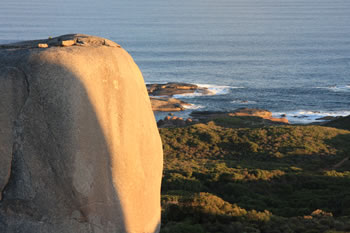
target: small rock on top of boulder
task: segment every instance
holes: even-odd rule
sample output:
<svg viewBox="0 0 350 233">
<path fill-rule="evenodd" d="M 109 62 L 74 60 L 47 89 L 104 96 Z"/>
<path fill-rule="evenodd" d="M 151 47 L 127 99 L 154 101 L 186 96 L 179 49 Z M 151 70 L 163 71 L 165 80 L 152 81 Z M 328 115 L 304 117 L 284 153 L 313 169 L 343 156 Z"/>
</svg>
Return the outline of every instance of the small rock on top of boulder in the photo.
<svg viewBox="0 0 350 233">
<path fill-rule="evenodd" d="M 86 46 L 90 47 L 97 46 L 120 47 L 120 45 L 110 40 L 104 38 L 82 34 L 69 34 L 63 35 L 58 37 L 45 39 L 26 41 L 19 42 L 10 44 L 6 44 L 0 45 L 0 49 L 19 49 L 42 48 L 58 47 L 62 46 L 64 47 L 79 46 Z"/>
</svg>

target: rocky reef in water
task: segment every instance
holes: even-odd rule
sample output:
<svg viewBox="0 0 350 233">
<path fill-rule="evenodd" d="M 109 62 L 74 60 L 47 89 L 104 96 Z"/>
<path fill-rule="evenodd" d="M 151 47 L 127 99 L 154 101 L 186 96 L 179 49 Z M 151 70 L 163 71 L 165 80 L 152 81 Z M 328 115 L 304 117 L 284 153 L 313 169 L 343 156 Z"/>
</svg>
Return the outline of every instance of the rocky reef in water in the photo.
<svg viewBox="0 0 350 233">
<path fill-rule="evenodd" d="M 170 82 L 165 84 L 148 84 L 146 85 L 148 93 L 151 97 L 150 96 L 153 111 L 167 112 L 171 112 L 184 111 L 190 104 L 184 101 L 173 98 L 176 95 L 191 94 L 195 93 L 208 94 L 212 93 L 206 88 L 199 87 L 198 85 L 186 83 Z"/>
<path fill-rule="evenodd" d="M 162 84 L 146 84 L 149 95 L 156 96 L 167 96 L 171 97 L 175 95 L 191 94 L 194 93 L 209 94 L 211 93 L 209 89 L 207 88 L 199 87 L 198 85 L 186 83 L 172 82 L 168 82 L 170 83 Z"/>
<path fill-rule="evenodd" d="M 172 112 L 182 111 L 185 110 L 185 106 L 191 105 L 183 101 L 179 100 L 175 98 L 161 97 L 150 97 L 152 108 L 153 111 Z"/>
</svg>

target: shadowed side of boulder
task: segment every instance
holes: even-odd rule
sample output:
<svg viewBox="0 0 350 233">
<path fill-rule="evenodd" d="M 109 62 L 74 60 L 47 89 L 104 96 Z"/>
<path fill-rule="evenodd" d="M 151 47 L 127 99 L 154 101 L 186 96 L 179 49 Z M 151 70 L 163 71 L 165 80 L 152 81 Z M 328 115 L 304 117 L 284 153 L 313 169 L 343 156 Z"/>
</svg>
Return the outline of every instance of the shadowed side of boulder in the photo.
<svg viewBox="0 0 350 233">
<path fill-rule="evenodd" d="M 14 138 L 15 126 L 15 121 L 21 110 L 23 106 L 28 95 L 27 85 L 26 80 L 24 73 L 17 69 L 13 67 L 8 67 L 0 66 L 0 123 L 1 121 L 0 133 L 0 201 L 2 198 L 2 194 L 4 189 L 7 184 L 10 177 L 11 169 L 12 155 L 13 147 L 15 144 Z"/>
</svg>

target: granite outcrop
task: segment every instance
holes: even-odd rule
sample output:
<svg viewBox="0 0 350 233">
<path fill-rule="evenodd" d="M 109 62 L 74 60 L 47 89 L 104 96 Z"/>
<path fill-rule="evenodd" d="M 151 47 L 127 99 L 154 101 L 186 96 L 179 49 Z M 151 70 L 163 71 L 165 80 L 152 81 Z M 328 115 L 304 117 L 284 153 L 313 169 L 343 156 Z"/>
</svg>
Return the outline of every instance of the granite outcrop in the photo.
<svg viewBox="0 0 350 233">
<path fill-rule="evenodd" d="M 16 43 L 0 46 L 0 232 L 5 233 L 83 233 L 116 232 L 150 233 L 158 232 L 160 227 L 160 191 L 162 172 L 162 145 L 148 95 L 141 72 L 129 54 L 117 44 L 104 38 L 79 34 L 71 34 L 54 38 Z"/>
</svg>

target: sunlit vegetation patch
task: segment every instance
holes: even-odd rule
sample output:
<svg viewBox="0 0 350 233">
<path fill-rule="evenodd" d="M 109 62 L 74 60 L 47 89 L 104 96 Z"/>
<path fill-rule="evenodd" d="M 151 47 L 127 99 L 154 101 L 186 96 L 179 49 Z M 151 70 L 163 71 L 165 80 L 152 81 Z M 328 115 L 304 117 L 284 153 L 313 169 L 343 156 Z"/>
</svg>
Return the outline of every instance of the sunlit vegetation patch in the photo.
<svg viewBox="0 0 350 233">
<path fill-rule="evenodd" d="M 265 210 L 260 212 L 253 210 L 248 211 L 240 207 L 235 204 L 231 204 L 216 196 L 212 194 L 208 193 L 201 192 L 194 194 L 182 196 L 175 201 L 177 202 L 166 201 L 169 196 L 166 196 L 163 198 L 164 202 L 164 208 L 173 208 L 173 210 L 168 212 L 168 218 L 184 219 L 195 216 L 198 222 L 214 221 L 220 219 L 223 221 L 227 221 L 231 219 L 240 220 L 263 221 L 268 221 L 272 215 L 269 211 Z M 178 216 L 177 213 L 182 213 Z"/>
<path fill-rule="evenodd" d="M 190 127 L 170 129 L 160 129 L 164 145 L 164 149 L 167 157 L 188 158 L 194 157 L 199 158 L 213 157 L 222 158 L 231 158 L 235 156 L 258 155 L 265 157 L 285 157 L 291 155 L 334 155 L 338 152 L 344 151 L 344 149 L 348 149 L 344 143 L 349 136 L 343 137 L 340 135 L 347 135 L 349 131 L 335 129 L 317 126 L 292 126 L 257 128 L 227 128 L 218 126 L 213 121 L 206 124 L 198 124 Z"/>
<path fill-rule="evenodd" d="M 302 232 L 350 232 L 350 181 L 349 177 L 350 161 L 338 164 L 350 154 L 350 131 L 318 126 L 279 126 L 259 128 L 240 128 L 219 126 L 212 121 L 207 124 L 199 124 L 182 128 L 160 129 L 164 147 L 165 161 L 162 188 L 162 232 Z"/>
<path fill-rule="evenodd" d="M 326 171 L 323 173 L 327 176 L 336 177 L 345 177 L 350 178 L 350 171 L 338 172 L 336 170 L 332 170 L 330 171 Z"/>
</svg>

